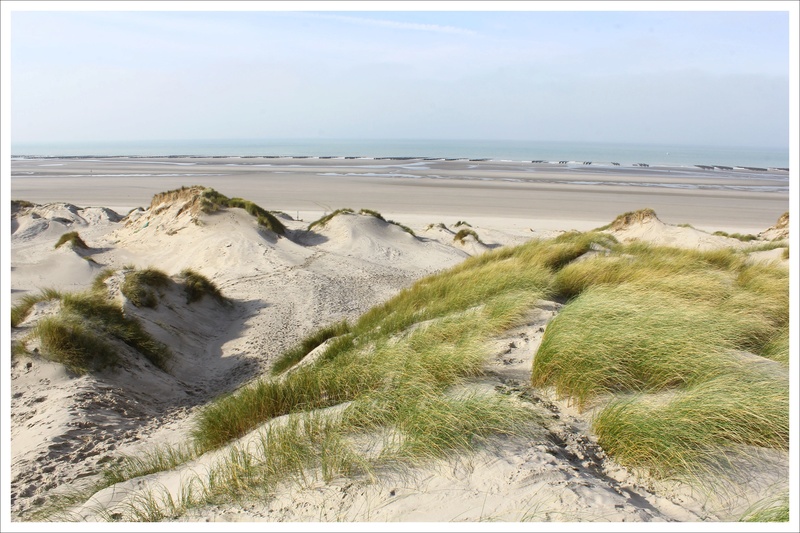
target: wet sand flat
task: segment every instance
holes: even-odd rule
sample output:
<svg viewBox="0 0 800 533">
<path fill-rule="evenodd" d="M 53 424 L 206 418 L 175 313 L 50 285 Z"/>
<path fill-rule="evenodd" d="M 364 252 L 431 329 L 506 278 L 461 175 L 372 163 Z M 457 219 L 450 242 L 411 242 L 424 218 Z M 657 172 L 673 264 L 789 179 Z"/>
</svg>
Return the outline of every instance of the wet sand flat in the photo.
<svg viewBox="0 0 800 533">
<path fill-rule="evenodd" d="M 147 206 L 155 193 L 196 184 L 212 187 L 226 195 L 247 198 L 270 210 L 281 210 L 304 219 L 342 207 L 375 209 L 394 218 L 429 215 L 433 223 L 442 217 L 483 217 L 513 219 L 520 225 L 544 225 L 583 230 L 606 223 L 622 212 L 652 207 L 667 224 L 691 224 L 701 229 L 756 233 L 771 225 L 784 212 L 789 211 L 788 172 L 780 170 L 755 171 L 739 168 L 729 170 L 682 167 L 622 167 L 598 165 L 510 162 L 500 161 L 363 159 L 171 157 L 167 158 L 76 158 L 14 159 L 11 164 L 11 198 L 37 202 L 70 202 L 82 206 L 106 206 L 124 213 L 133 207 Z"/>
</svg>

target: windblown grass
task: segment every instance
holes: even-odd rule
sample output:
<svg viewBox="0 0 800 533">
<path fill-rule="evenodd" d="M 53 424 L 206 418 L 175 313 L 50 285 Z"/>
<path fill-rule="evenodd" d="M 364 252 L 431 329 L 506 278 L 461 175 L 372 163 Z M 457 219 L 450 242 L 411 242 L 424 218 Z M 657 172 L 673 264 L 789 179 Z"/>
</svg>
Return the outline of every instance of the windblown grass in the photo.
<svg viewBox="0 0 800 533">
<path fill-rule="evenodd" d="M 454 236 L 453 241 L 455 242 L 464 243 L 464 240 L 469 236 L 473 237 L 477 243 L 482 243 L 481 239 L 475 231 L 467 228 L 463 228 L 457 232 Z"/>
<path fill-rule="evenodd" d="M 222 304 L 228 303 L 228 301 L 222 294 L 216 285 L 206 277 L 192 269 L 187 268 L 181 271 L 180 276 L 184 284 L 184 291 L 187 297 L 187 303 L 197 302 L 205 296 L 209 296 L 213 298 L 218 302 Z"/>
<path fill-rule="evenodd" d="M 790 517 L 790 511 L 789 494 L 785 493 L 779 496 L 768 498 L 752 506 L 745 513 L 739 521 L 742 522 L 788 522 Z"/>
<path fill-rule="evenodd" d="M 714 231 L 713 235 L 736 239 L 743 242 L 749 242 L 757 239 L 758 237 L 756 235 L 748 234 L 734 233 L 730 234 L 726 232 L 722 231 Z"/>
<path fill-rule="evenodd" d="M 788 378 L 776 380 L 774 375 L 761 374 L 750 369 L 717 374 L 682 390 L 666 401 L 657 398 L 639 397 L 614 401 L 599 414 L 593 425 L 602 447 L 620 462 L 631 467 L 645 469 L 657 477 L 667 477 L 678 472 L 698 473 L 703 471 L 729 468 L 727 451 L 734 445 L 742 445 L 789 450 L 789 395 Z"/>
<path fill-rule="evenodd" d="M 151 337 L 134 317 L 126 317 L 118 304 L 109 300 L 100 290 L 83 293 L 62 293 L 49 289 L 39 295 L 27 297 L 12 310 L 12 320 L 16 324 L 23 320 L 35 303 L 45 300 L 60 300 L 60 308 L 57 314 L 40 320 L 33 333 L 42 342 L 42 352 L 45 357 L 62 363 L 78 374 L 105 368 L 119 359 L 111 340 L 116 339 L 137 350 L 158 368 L 166 370 L 171 354 L 167 346 Z"/>
<path fill-rule="evenodd" d="M 34 207 L 36 205 L 30 201 L 24 200 L 13 200 L 12 198 L 11 203 L 12 212 L 19 209 L 26 208 Z"/>
<path fill-rule="evenodd" d="M 42 290 L 39 294 L 25 294 L 11 309 L 11 327 L 18 327 L 29 315 L 34 305 L 42 301 L 55 300 L 60 300 L 62 295 L 59 291 L 51 288 L 47 288 Z"/>
<path fill-rule="evenodd" d="M 154 289 L 165 288 L 171 281 L 168 275 L 162 271 L 154 268 L 141 269 L 126 273 L 124 281 L 120 289 L 123 295 L 137 307 L 142 307 L 155 308 L 158 302 L 158 298 Z M 101 278 L 97 277 L 94 282 Z"/>
<path fill-rule="evenodd" d="M 421 462 L 479 446 L 494 435 L 524 435 L 536 421 L 534 413 L 509 396 L 467 394 L 462 386 L 483 372 L 489 339 L 518 324 L 539 299 L 559 295 L 572 298 L 549 325 L 535 359 L 532 380 L 535 386 L 550 386 L 582 406 L 598 404 L 594 428 L 605 450 L 622 463 L 663 477 L 725 468 L 735 448 L 768 447 L 784 451 L 788 444 L 788 380 L 781 375 L 781 365 L 765 360 L 749 364 L 755 356 L 740 354 L 746 350 L 784 363 L 788 356 L 788 275 L 763 265 L 747 265 L 744 254 L 731 250 L 700 252 L 637 244 L 621 246 L 613 237 L 597 232 L 571 232 L 554 239 L 494 250 L 469 259 L 450 270 L 427 277 L 362 315 L 356 322 L 335 324 L 310 335 L 278 360 L 272 374 L 212 402 L 199 412 L 186 453 L 161 452 L 138 465 L 133 462 L 112 477 L 119 480 L 171 467 L 204 452 L 229 445 L 225 455 L 204 477 L 189 482 L 179 496 L 149 492 L 131 506 L 129 519 L 147 520 L 180 515 L 193 506 L 271 495 L 280 482 L 294 479 L 306 483 L 320 473 L 325 481 L 339 474 L 368 473 L 385 464 Z M 352 444 L 367 435 L 384 437 L 380 452 L 366 454 Z M 262 426 L 258 450 L 229 443 Z M 325 347 L 312 363 L 294 365 L 325 342 Z M 323 225 L 343 209 L 308 226 Z M 583 257 L 588 251 L 601 251 L 603 256 Z"/>
<path fill-rule="evenodd" d="M 92 280 L 91 290 L 95 292 L 99 292 L 106 291 L 107 287 L 105 282 L 116 273 L 113 269 L 108 268 L 103 270 Z"/>
<path fill-rule="evenodd" d="M 138 351 L 159 369 L 166 371 L 171 354 L 167 346 L 156 340 L 146 332 L 139 321 L 132 317 L 126 317 L 120 306 L 115 302 L 110 301 L 101 295 L 94 293 L 67 293 L 62 296 L 62 313 L 71 314 L 75 319 L 99 332 L 106 334 L 123 342 Z"/>
<path fill-rule="evenodd" d="M 257 219 L 259 225 L 274 232 L 279 235 L 285 235 L 286 229 L 281 221 L 271 213 L 251 201 L 238 198 L 229 198 L 213 189 L 207 188 L 201 194 L 202 204 L 202 211 L 209 213 L 216 211 L 221 207 L 236 208 L 242 208 Z"/>
<path fill-rule="evenodd" d="M 41 352 L 46 358 L 64 365 L 76 374 L 83 374 L 89 371 L 98 371 L 118 361 L 118 356 L 115 350 L 95 332 L 85 326 L 78 320 L 73 317 L 56 316 L 43 318 L 38 323 L 35 329 L 35 335 L 39 338 L 41 345 Z"/>
<path fill-rule="evenodd" d="M 273 365 L 272 370 L 273 374 L 278 374 L 291 367 L 300 361 L 307 355 L 326 341 L 332 338 L 347 334 L 350 330 L 349 323 L 345 320 L 320 329 L 304 339 L 295 347 L 283 353 L 276 361 Z"/>
<path fill-rule="evenodd" d="M 73 232 L 68 232 L 62 235 L 54 246 L 56 249 L 65 244 L 68 243 L 75 248 L 88 249 L 89 247 L 79 235 L 78 231 L 71 231 Z"/>
<path fill-rule="evenodd" d="M 566 265 L 556 275 L 556 290 L 572 299 L 549 325 L 534 361 L 532 383 L 536 386 L 553 386 L 559 395 L 573 399 L 581 408 L 594 403 L 599 409 L 593 425 L 604 449 L 622 463 L 662 477 L 723 469 L 738 445 L 785 449 L 788 442 L 788 383 L 774 366 L 767 375 L 764 364 L 743 363 L 738 352 L 749 352 L 788 364 L 788 270 L 773 265 L 747 264 L 745 253 L 732 249 L 703 252 L 635 244 L 611 246 L 611 253 Z"/>
<path fill-rule="evenodd" d="M 530 258 L 535 251 L 521 248 L 512 255 L 497 254 L 494 261 L 483 256 L 467 261 L 454 270 L 427 278 L 407 289 L 385 304 L 372 309 L 351 327 L 349 332 L 330 343 L 315 364 L 296 369 L 282 380 L 262 380 L 214 403 L 201 413 L 194 435 L 201 449 L 217 447 L 244 434 L 265 421 L 285 414 L 334 405 L 385 389 L 396 389 L 392 376 L 405 376 L 400 370 L 433 376 L 440 390 L 480 371 L 485 356 L 480 348 L 489 336 L 512 326 L 535 301 L 545 295 L 552 278 L 550 270 Z M 328 332 L 307 340 L 306 348 L 317 344 Z M 426 323 L 412 330 L 411 326 Z"/>
<path fill-rule="evenodd" d="M 317 220 L 310 223 L 307 229 L 312 230 L 315 226 L 324 227 L 327 223 L 329 221 L 339 214 L 351 214 L 355 212 L 349 208 L 342 208 L 336 210 L 329 214 L 325 215 Z"/>
</svg>

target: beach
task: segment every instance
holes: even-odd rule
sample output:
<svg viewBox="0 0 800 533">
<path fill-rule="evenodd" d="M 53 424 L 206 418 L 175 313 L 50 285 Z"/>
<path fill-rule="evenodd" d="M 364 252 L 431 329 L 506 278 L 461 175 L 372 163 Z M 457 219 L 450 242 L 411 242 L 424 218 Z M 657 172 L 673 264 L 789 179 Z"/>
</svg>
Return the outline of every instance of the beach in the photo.
<svg viewBox="0 0 800 533">
<path fill-rule="evenodd" d="M 509 396 L 548 422 L 530 433 L 493 436 L 476 454 L 457 453 L 368 475 L 324 475 L 312 468 L 301 472 L 302 483 L 283 479 L 269 496 L 242 503 L 210 500 L 201 505 L 137 515 L 137 503 L 156 493 L 161 504 L 186 497 L 186 479 L 204 475 L 236 450 L 249 450 L 265 439 L 256 431 L 292 423 L 292 413 L 278 416 L 217 449 L 206 450 L 170 468 L 158 469 L 90 491 L 105 469 L 124 463 L 121 458 L 188 443 L 207 404 L 270 374 L 273 364 L 308 335 L 343 321 L 353 324 L 365 313 L 409 289 L 415 282 L 495 251 L 599 228 L 619 243 L 641 242 L 696 252 L 729 250 L 746 264 L 763 262 L 783 276 L 788 270 L 788 172 L 780 170 L 714 169 L 457 160 L 189 157 L 75 158 L 13 159 L 11 169 L 11 304 L 16 304 L 49 288 L 61 293 L 37 299 L 11 330 L 16 350 L 11 367 L 11 508 L 14 521 L 38 520 L 37 511 L 71 489 L 90 492 L 61 506 L 58 517 L 72 520 L 362 522 L 537 521 L 688 522 L 737 520 L 765 497 L 788 488 L 788 450 L 775 449 L 744 455 L 737 468 L 747 476 L 700 489 L 666 479 L 650 479 L 619 465 L 602 450 L 592 429 L 593 408 L 584 409 L 549 389 L 530 388 L 533 360 L 549 325 L 569 301 L 565 296 L 538 298 L 511 293 L 511 298 L 531 300 L 530 308 L 484 345 L 487 354 L 480 370 L 454 386 L 455 391 Z M 64 293 L 90 294 L 113 302 L 172 353 L 169 367 L 145 359 L 128 341 L 108 340 L 117 351 L 117 364 L 82 374 L 44 356 L 37 325 L 72 305 Z M 152 305 L 124 291 L 129 277 L 156 268 L 160 281 Z M 190 270 L 214 285 L 226 299 L 186 297 Z M 277 380 L 290 379 L 293 372 L 316 363 L 333 339 L 330 335 Z M 610 253 L 603 236 L 557 267 Z M 368 458 L 392 441 L 377 437 L 357 442 Z M 336 419 L 356 401 L 350 399 L 313 411 Z M 783 379 L 784 369 L 773 360 L 763 366 Z M 751 234 L 750 242 L 713 232 Z M 482 306 L 474 305 L 456 314 L 456 322 Z M 59 242 L 69 232 L 78 232 L 81 241 Z M 434 319 L 409 326 L 425 331 Z"/>
<path fill-rule="evenodd" d="M 436 222 L 462 218 L 497 218 L 517 227 L 587 230 L 606 223 L 622 212 L 652 207 L 664 221 L 673 224 L 690 224 L 708 231 L 756 233 L 773 224 L 779 215 L 789 209 L 788 172 L 780 170 L 715 169 L 706 170 L 695 167 L 649 167 L 491 161 L 404 159 L 229 158 L 225 157 L 181 158 L 134 158 L 16 159 L 12 161 L 11 198 L 39 202 L 69 202 L 83 206 L 105 206 L 124 214 L 130 209 L 146 205 L 157 192 L 200 183 L 231 195 L 250 199 L 260 205 L 310 221 L 327 212 L 344 207 L 376 209 L 398 219 L 412 217 Z"/>
</svg>

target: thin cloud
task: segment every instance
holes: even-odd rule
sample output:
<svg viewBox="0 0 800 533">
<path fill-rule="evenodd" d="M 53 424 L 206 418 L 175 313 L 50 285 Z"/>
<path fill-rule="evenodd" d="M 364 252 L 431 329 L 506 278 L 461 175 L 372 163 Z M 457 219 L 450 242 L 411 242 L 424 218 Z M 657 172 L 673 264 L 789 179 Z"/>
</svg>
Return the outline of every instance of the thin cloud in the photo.
<svg viewBox="0 0 800 533">
<path fill-rule="evenodd" d="M 439 33 L 467 35 L 478 35 L 475 31 L 453 26 L 395 21 L 391 20 L 367 18 L 344 15 L 339 15 L 321 14 L 317 13 L 312 15 L 321 18 L 355 24 L 370 26 L 404 30 L 421 31 Z"/>
</svg>

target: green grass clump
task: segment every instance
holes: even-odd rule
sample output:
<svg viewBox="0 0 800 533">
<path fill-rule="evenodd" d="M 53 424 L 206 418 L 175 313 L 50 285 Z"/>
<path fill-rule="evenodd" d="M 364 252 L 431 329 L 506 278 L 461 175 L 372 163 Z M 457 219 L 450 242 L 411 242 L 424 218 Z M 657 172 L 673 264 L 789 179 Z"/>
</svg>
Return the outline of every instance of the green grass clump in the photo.
<svg viewBox="0 0 800 533">
<path fill-rule="evenodd" d="M 11 204 L 12 212 L 19 209 L 26 208 L 34 207 L 35 205 L 34 203 L 24 200 L 11 200 Z"/>
<path fill-rule="evenodd" d="M 336 210 L 329 214 L 322 217 L 315 221 L 310 223 L 307 229 L 310 230 L 317 226 L 324 227 L 328 221 L 329 221 L 339 214 L 351 214 L 355 212 L 349 208 L 342 208 Z"/>
<path fill-rule="evenodd" d="M 56 249 L 68 242 L 71 246 L 84 249 L 88 249 L 88 246 L 79 235 L 77 231 L 71 231 L 73 232 L 68 232 L 62 235 L 54 246 Z"/>
<path fill-rule="evenodd" d="M 362 208 L 361 210 L 360 208 L 359 214 L 367 215 L 372 216 L 379 219 L 379 220 L 386 221 L 386 219 L 378 212 L 374 210 Z"/>
<path fill-rule="evenodd" d="M 464 226 L 473 227 L 468 222 L 459 220 L 454 225 L 454 227 L 458 227 L 464 225 Z"/>
<path fill-rule="evenodd" d="M 789 310 L 788 271 L 775 265 L 748 264 L 745 253 L 731 248 L 704 252 L 638 244 L 610 246 L 608 254 L 566 264 L 555 275 L 556 292 L 571 299 L 548 327 L 534 361 L 532 380 L 533 386 L 553 386 L 559 395 L 573 399 L 582 409 L 591 404 L 599 408 L 593 426 L 605 450 L 625 465 L 644 469 L 658 476 L 723 469 L 738 445 L 785 449 L 788 437 L 788 385 L 779 368 L 788 364 L 788 326 Z M 739 353 L 748 352 L 779 362 L 780 366 L 748 356 Z"/>
<path fill-rule="evenodd" d="M 399 389 L 414 376 L 434 379 L 438 391 L 480 371 L 485 355 L 480 346 L 490 336 L 513 326 L 532 305 L 547 292 L 552 279 L 552 272 L 535 260 L 538 244 L 506 252 L 491 252 L 465 262 L 450 271 L 421 280 L 386 303 L 372 309 L 349 328 L 349 333 L 339 336 L 330 343 L 315 364 L 296 369 L 281 380 L 262 380 L 212 404 L 201 414 L 194 434 L 200 447 L 216 447 L 241 436 L 263 422 L 277 416 L 334 405 L 383 390 Z M 316 335 L 300 353 L 328 336 L 331 332 Z M 421 322 L 424 326 L 411 328 Z"/>
<path fill-rule="evenodd" d="M 658 391 L 694 382 L 724 365 L 722 350 L 737 348 L 747 341 L 747 316 L 722 313 L 709 306 L 688 304 L 677 297 L 664 293 L 650 292 L 639 287 L 622 286 L 614 288 L 596 287 L 588 290 L 568 305 L 549 325 L 536 356 L 533 369 L 533 386 L 552 384 L 559 395 L 573 397 L 580 406 L 603 393 Z"/>
<path fill-rule="evenodd" d="M 98 334 L 104 334 L 119 340 L 138 351 L 159 369 L 166 371 L 171 354 L 167 346 L 154 339 L 151 335 L 146 332 L 139 321 L 134 318 L 125 316 L 121 307 L 115 302 L 109 300 L 103 295 L 96 293 L 64 293 L 61 298 L 62 308 L 61 312 L 65 319 L 79 322 Z"/>
<path fill-rule="evenodd" d="M 141 269 L 126 273 L 124 281 L 121 286 L 121 293 L 137 307 L 142 307 L 155 308 L 158 301 L 157 296 L 153 289 L 163 288 L 169 285 L 171 280 L 164 272 L 154 268 Z"/>
<path fill-rule="evenodd" d="M 53 300 L 57 300 L 61 298 L 61 293 L 54 289 L 49 288 L 42 290 L 39 294 L 33 295 L 26 295 L 21 298 L 20 301 L 11 308 L 11 327 L 18 327 L 27 317 L 35 304 L 44 301 Z"/>
<path fill-rule="evenodd" d="M 594 427 L 601 446 L 621 463 L 636 468 L 644 469 L 657 477 L 667 477 L 680 472 L 700 473 L 704 471 L 728 468 L 728 450 L 735 445 L 750 446 L 788 450 L 789 440 L 789 394 L 788 377 L 781 378 L 749 369 L 744 369 L 711 377 L 682 390 L 667 400 L 645 396 L 613 401 L 595 418 Z"/>
<path fill-rule="evenodd" d="M 228 302 L 213 282 L 203 275 L 191 269 L 188 268 L 181 271 L 180 276 L 184 284 L 184 291 L 187 297 L 187 303 L 192 303 L 200 300 L 205 296 L 210 296 L 223 305 Z"/>
<path fill-rule="evenodd" d="M 705 292 L 704 285 L 719 285 L 718 279 L 721 274 L 727 277 L 724 283 L 729 283 L 728 274 L 744 266 L 744 257 L 735 251 L 727 249 L 710 251 L 687 250 L 637 243 L 626 245 L 607 243 L 613 253 L 570 264 L 565 263 L 556 276 L 556 284 L 559 295 L 569 298 L 575 297 L 588 287 L 595 285 L 618 285 L 625 282 L 659 283 L 663 286 L 672 285 L 670 292 L 678 293 Z M 676 281 L 675 276 L 685 276 L 684 281 L 680 283 Z M 721 293 L 714 293 L 713 298 L 719 298 Z"/>
<path fill-rule="evenodd" d="M 34 334 L 39 338 L 41 345 L 41 353 L 48 359 L 61 363 L 77 374 L 83 374 L 89 371 L 98 371 L 117 362 L 118 356 L 114 349 L 96 333 L 83 325 L 76 317 L 57 316 L 44 318 L 38 322 Z"/>
<path fill-rule="evenodd" d="M 345 320 L 318 330 L 302 340 L 298 345 L 282 354 L 273 365 L 272 370 L 273 374 L 278 374 L 293 366 L 301 360 L 312 351 L 329 339 L 350 333 L 350 328 L 349 323 Z"/>
<path fill-rule="evenodd" d="M 479 243 L 482 243 L 481 239 L 475 231 L 471 229 L 463 228 L 456 233 L 453 239 L 454 242 L 458 242 L 463 244 L 466 237 L 471 236 Z"/>
<path fill-rule="evenodd" d="M 730 234 L 726 232 L 722 231 L 714 231 L 713 235 L 736 239 L 745 242 L 749 242 L 757 239 L 758 237 L 756 235 L 748 234 L 734 233 Z"/>
<path fill-rule="evenodd" d="M 739 521 L 742 522 L 788 522 L 790 513 L 789 494 L 785 493 L 777 497 L 767 498 L 748 509 Z"/>
<path fill-rule="evenodd" d="M 207 188 L 201 192 L 201 209 L 206 213 L 214 213 L 222 207 L 233 208 L 242 208 L 257 219 L 259 225 L 274 232 L 279 235 L 285 235 L 286 229 L 281 221 L 271 213 L 251 201 L 238 198 L 229 198 L 213 189 Z"/>
<path fill-rule="evenodd" d="M 105 285 L 106 280 L 112 276 L 116 273 L 113 269 L 108 268 L 103 270 L 92 280 L 91 290 L 94 292 L 102 292 L 107 290 L 106 283 Z"/>
</svg>

